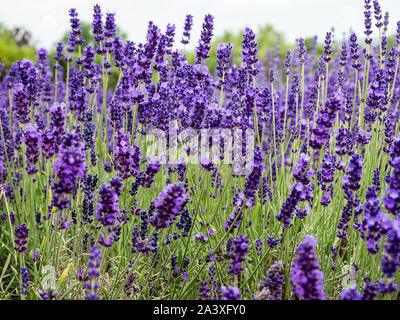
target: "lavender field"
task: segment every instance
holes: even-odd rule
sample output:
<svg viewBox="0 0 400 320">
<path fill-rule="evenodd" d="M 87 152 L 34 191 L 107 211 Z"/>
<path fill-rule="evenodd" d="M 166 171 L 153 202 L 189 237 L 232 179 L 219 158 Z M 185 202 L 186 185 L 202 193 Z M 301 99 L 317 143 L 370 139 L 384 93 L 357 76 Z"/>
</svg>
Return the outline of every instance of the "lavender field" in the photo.
<svg viewBox="0 0 400 320">
<path fill-rule="evenodd" d="M 64 14 L 70 25 L 68 42 L 57 44 L 54 55 L 45 49 L 38 49 L 34 61 L 24 59 L 7 66 L 0 64 L 0 299 L 42 300 L 145 300 L 395 300 L 399 298 L 400 236 L 400 148 L 399 120 L 400 82 L 398 71 L 400 58 L 400 21 L 395 35 L 388 34 L 389 16 L 377 1 L 360 1 L 359 9 L 364 12 L 364 34 L 337 35 L 332 30 L 319 42 L 307 43 L 302 37 L 287 51 L 277 44 L 267 57 L 260 55 L 256 33 L 248 27 L 243 30 L 239 60 L 232 53 L 236 44 L 218 43 L 215 61 L 210 55 L 216 17 L 207 14 L 202 21 L 194 21 L 191 14 L 186 15 L 183 34 L 178 34 L 173 22 L 162 28 L 149 21 L 145 44 L 125 40 L 117 34 L 118 14 L 104 12 L 99 5 L 93 6 L 93 17 L 80 17 L 74 8 Z M 80 18 L 91 19 L 91 45 L 84 41 Z M 201 35 L 192 34 L 193 23 L 202 24 Z"/>
</svg>

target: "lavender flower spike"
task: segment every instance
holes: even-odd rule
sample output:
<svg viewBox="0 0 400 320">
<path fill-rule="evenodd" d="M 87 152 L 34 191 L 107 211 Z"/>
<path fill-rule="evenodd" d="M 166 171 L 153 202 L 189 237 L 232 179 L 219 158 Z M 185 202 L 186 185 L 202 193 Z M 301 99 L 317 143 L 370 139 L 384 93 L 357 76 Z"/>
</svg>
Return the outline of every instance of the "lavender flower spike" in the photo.
<svg viewBox="0 0 400 320">
<path fill-rule="evenodd" d="M 241 298 L 240 290 L 236 287 L 232 286 L 228 287 L 224 286 L 221 286 L 221 290 L 222 294 L 221 296 L 221 300 L 240 300 Z"/>
<path fill-rule="evenodd" d="M 150 220 L 151 225 L 153 225 L 156 229 L 165 228 L 169 227 L 175 220 L 176 215 L 180 212 L 182 206 L 186 198 L 185 190 L 181 184 L 176 184 L 172 185 L 167 185 L 164 189 L 155 200 L 156 213 Z"/>
<path fill-rule="evenodd" d="M 316 253 L 314 248 L 317 243 L 316 237 L 305 235 L 305 241 L 300 244 L 296 250 L 296 258 L 292 265 L 292 269 L 290 274 L 293 287 L 293 292 L 296 296 L 301 297 L 305 300 L 325 300 L 326 296 L 324 292 L 323 281 L 324 274 L 319 270 L 320 266 L 316 256 Z"/>
<path fill-rule="evenodd" d="M 100 249 L 96 246 L 93 246 L 90 251 L 90 254 L 88 266 L 88 271 L 87 276 L 88 280 L 86 283 L 86 288 L 89 292 L 86 295 L 86 299 L 89 300 L 97 300 L 100 298 L 99 297 L 96 293 L 97 290 L 99 285 L 97 281 L 97 279 L 100 275 L 100 271 L 101 261 L 102 258 Z"/>
</svg>

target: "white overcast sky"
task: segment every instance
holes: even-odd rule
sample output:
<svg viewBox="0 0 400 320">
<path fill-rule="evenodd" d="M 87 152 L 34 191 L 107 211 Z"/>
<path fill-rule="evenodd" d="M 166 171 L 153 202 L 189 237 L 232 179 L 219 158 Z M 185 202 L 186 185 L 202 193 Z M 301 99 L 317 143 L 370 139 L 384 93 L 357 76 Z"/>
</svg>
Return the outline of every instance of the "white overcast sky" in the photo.
<svg viewBox="0 0 400 320">
<path fill-rule="evenodd" d="M 336 31 L 336 37 L 341 40 L 343 31 L 347 33 L 350 28 L 356 32 L 358 36 L 363 36 L 363 0 L 214 0 L 71 0 L 0 0 L 0 21 L 7 27 L 23 26 L 32 32 L 37 47 L 44 47 L 50 49 L 69 27 L 69 19 L 68 12 L 69 8 L 76 8 L 81 20 L 91 22 L 93 5 L 97 3 L 101 5 L 102 13 L 111 12 L 116 13 L 116 22 L 121 29 L 128 34 L 128 38 L 136 42 L 144 41 L 148 21 L 152 20 L 157 25 L 164 29 L 167 23 L 174 23 L 177 28 L 177 40 L 180 40 L 186 13 L 191 13 L 194 17 L 194 26 L 192 36 L 192 45 L 198 40 L 204 15 L 208 13 L 213 14 L 215 23 L 214 35 L 221 35 L 225 30 L 238 31 L 247 26 L 252 28 L 256 31 L 258 27 L 270 23 L 279 31 L 283 32 L 287 41 L 292 42 L 297 38 L 318 35 L 320 42 L 327 31 L 334 27 Z M 383 12 L 388 11 L 390 16 L 389 32 L 394 32 L 396 28 L 396 23 L 400 18 L 400 0 L 380 0 L 381 7 Z"/>
</svg>

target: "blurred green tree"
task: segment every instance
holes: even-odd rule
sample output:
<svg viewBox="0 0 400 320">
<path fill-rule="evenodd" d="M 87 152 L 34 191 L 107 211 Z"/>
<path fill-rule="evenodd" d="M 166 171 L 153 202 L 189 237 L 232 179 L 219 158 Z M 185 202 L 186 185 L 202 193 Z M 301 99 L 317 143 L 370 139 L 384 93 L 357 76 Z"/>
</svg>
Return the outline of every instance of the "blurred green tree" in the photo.
<svg viewBox="0 0 400 320">
<path fill-rule="evenodd" d="M 5 64 L 8 69 L 13 62 L 26 58 L 34 61 L 36 51 L 32 43 L 32 37 L 29 31 L 18 27 L 11 30 L 7 29 L 4 25 L 0 24 L 0 61 L 2 64 L 5 59 Z"/>
</svg>

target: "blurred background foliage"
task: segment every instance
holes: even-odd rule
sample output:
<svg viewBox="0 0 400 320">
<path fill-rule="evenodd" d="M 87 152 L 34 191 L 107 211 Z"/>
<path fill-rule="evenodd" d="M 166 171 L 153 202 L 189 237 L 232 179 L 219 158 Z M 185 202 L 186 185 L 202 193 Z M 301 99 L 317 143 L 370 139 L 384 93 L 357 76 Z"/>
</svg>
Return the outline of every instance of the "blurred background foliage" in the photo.
<svg viewBox="0 0 400 320">
<path fill-rule="evenodd" d="M 32 36 L 30 32 L 24 29 L 18 27 L 11 30 L 9 30 L 3 26 L 0 22 L 0 62 L 5 64 L 8 69 L 13 62 L 26 58 L 33 61 L 35 57 L 36 50 L 32 41 Z"/>
</svg>

